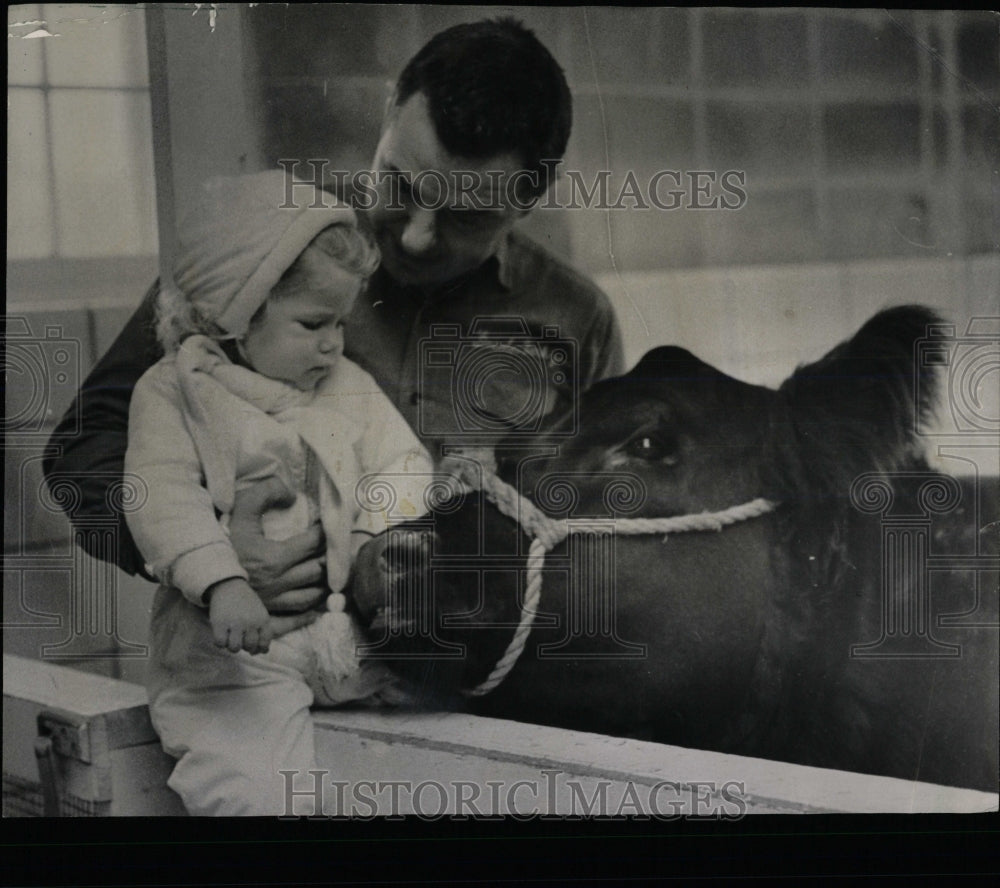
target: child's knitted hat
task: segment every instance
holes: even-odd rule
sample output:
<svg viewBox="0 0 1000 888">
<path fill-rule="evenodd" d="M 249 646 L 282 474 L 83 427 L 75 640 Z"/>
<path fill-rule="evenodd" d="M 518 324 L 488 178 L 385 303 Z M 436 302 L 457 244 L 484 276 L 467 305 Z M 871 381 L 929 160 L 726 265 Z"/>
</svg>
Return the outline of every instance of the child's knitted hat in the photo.
<svg viewBox="0 0 1000 888">
<path fill-rule="evenodd" d="M 280 170 L 211 180 L 204 185 L 197 201 L 180 226 L 177 255 L 174 265 L 174 283 L 205 318 L 213 321 L 233 337 L 243 336 L 251 319 L 283 275 L 320 231 L 334 224 L 357 225 L 354 211 L 330 194 L 310 184 L 297 182 Z"/>
</svg>

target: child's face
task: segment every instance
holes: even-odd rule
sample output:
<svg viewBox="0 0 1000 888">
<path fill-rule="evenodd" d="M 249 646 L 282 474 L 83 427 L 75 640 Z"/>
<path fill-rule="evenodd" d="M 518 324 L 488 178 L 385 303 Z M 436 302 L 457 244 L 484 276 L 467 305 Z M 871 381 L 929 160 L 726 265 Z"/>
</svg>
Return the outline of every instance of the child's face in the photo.
<svg viewBox="0 0 1000 888">
<path fill-rule="evenodd" d="M 304 391 L 311 391 L 331 373 L 342 351 L 344 339 L 343 328 L 346 317 L 361 287 L 361 278 L 341 268 L 335 261 L 318 250 L 309 249 L 299 259 L 301 274 L 281 286 L 280 298 L 269 298 L 262 318 L 252 324 L 242 343 L 244 355 L 254 370 L 268 377 L 285 381 Z"/>
</svg>

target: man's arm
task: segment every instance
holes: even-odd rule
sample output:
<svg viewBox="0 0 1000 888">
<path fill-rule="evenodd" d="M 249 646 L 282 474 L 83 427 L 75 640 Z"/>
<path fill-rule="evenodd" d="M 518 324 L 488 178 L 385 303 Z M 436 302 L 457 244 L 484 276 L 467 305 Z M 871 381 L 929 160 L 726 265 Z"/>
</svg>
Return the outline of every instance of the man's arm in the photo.
<svg viewBox="0 0 1000 888">
<path fill-rule="evenodd" d="M 116 517 L 118 526 L 117 548 L 113 552 L 103 549 L 97 535 L 83 534 L 81 539 L 92 556 L 115 563 L 128 574 L 144 573 L 143 563 L 121 511 L 112 507 L 109 494 L 122 481 L 127 440 L 129 406 L 134 385 L 146 370 L 163 355 L 155 335 L 155 306 L 158 289 L 158 281 L 150 289 L 120 334 L 83 383 L 80 391 L 56 429 L 43 463 L 46 480 L 79 485 L 80 499 L 71 518 Z"/>
</svg>

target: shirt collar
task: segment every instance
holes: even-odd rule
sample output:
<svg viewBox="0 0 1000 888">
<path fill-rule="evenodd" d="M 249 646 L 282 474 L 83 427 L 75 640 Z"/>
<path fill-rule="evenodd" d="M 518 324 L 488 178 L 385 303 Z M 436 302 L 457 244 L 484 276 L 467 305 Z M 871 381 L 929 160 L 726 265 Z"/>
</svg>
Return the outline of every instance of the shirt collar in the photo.
<svg viewBox="0 0 1000 888">
<path fill-rule="evenodd" d="M 512 285 L 509 251 L 509 240 L 512 235 L 508 232 L 501 240 L 494 255 L 488 263 L 495 262 L 496 278 L 500 285 L 506 290 L 510 290 Z"/>
<path fill-rule="evenodd" d="M 435 288 L 426 295 L 433 299 L 439 298 L 462 289 L 472 281 L 480 279 L 485 283 L 497 284 L 505 291 L 510 291 L 512 287 L 513 271 L 511 264 L 509 241 L 510 232 L 501 239 L 493 255 L 487 258 L 481 265 L 457 279 L 450 281 Z"/>
<path fill-rule="evenodd" d="M 512 233 L 508 233 L 500 240 L 494 253 L 483 262 L 480 266 L 452 281 L 439 285 L 428 291 L 416 286 L 404 286 L 395 281 L 383 266 L 378 269 L 373 279 L 373 283 L 382 279 L 391 286 L 402 287 L 403 291 L 413 294 L 413 298 L 433 300 L 452 293 L 478 278 L 482 278 L 486 282 L 498 284 L 504 291 L 510 291 L 513 285 L 514 271 L 511 260 L 509 239 Z M 370 293 L 376 292 L 381 283 L 369 288 Z"/>
</svg>

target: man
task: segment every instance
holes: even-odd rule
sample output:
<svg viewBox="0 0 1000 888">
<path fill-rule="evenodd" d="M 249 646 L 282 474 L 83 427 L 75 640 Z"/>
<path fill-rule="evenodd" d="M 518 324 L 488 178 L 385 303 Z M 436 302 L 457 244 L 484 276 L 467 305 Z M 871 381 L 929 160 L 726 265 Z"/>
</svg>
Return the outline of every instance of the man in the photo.
<svg viewBox="0 0 1000 888">
<path fill-rule="evenodd" d="M 507 431 L 530 428 L 542 415 L 571 408 L 574 393 L 623 370 L 621 337 L 608 300 L 594 285 L 513 229 L 551 185 L 554 166 L 564 153 L 571 126 L 571 97 L 560 67 L 529 30 L 509 19 L 454 26 L 434 37 L 406 66 L 390 99 L 373 166 L 376 187 L 370 195 L 355 194 L 355 205 L 382 250 L 383 263 L 347 324 L 345 354 L 372 374 L 437 458 L 442 444 L 493 443 Z M 129 401 L 134 383 L 160 356 L 154 333 L 155 286 L 87 379 L 56 434 L 79 427 L 82 432 L 44 463 L 45 476 L 72 479 L 81 486 L 80 514 L 94 517 L 110 510 L 109 490 L 120 482 L 126 445 Z M 302 609 L 322 597 L 319 528 L 280 543 L 264 539 L 259 526 L 260 511 L 286 498 L 279 485 L 264 483 L 237 502 L 230 529 L 232 541 L 253 585 L 271 610 Z M 120 520 L 117 547 L 90 553 L 115 562 L 128 573 L 145 572 L 125 522 Z M 554 367 L 556 351 L 565 364 Z M 468 351 L 474 345 L 494 351 Z"/>
</svg>

